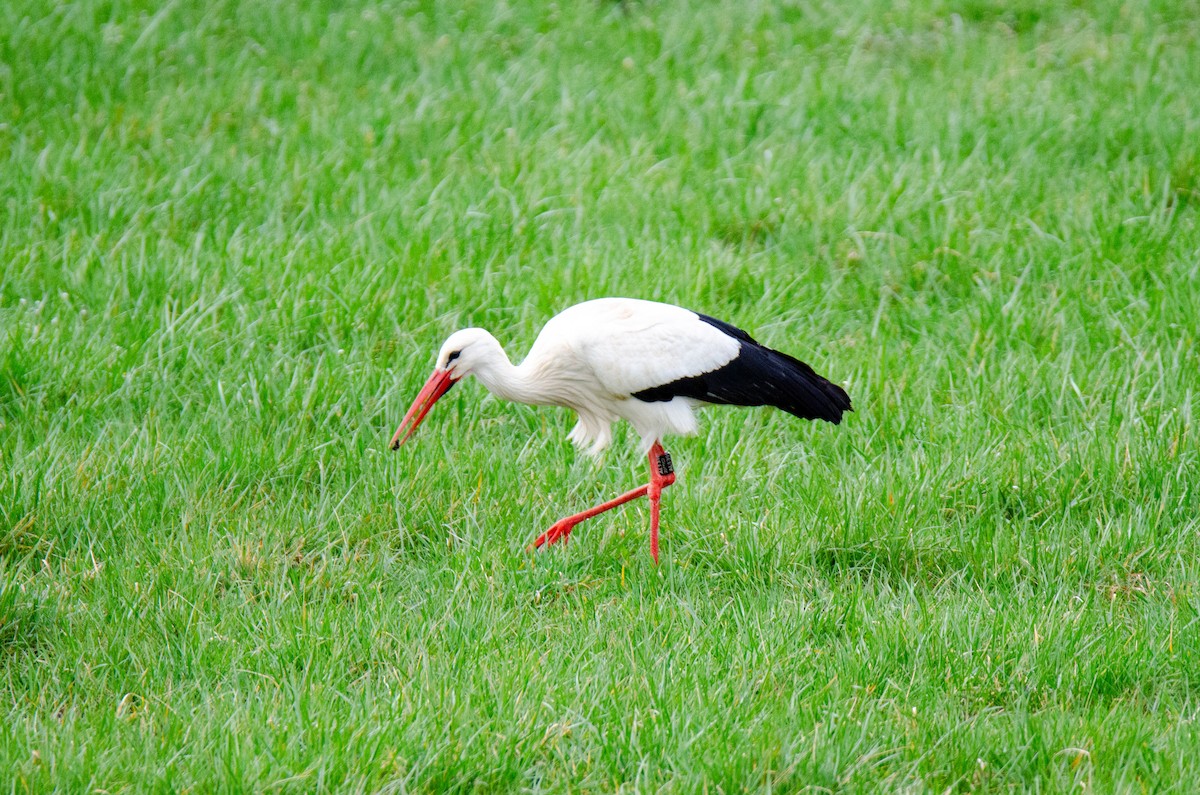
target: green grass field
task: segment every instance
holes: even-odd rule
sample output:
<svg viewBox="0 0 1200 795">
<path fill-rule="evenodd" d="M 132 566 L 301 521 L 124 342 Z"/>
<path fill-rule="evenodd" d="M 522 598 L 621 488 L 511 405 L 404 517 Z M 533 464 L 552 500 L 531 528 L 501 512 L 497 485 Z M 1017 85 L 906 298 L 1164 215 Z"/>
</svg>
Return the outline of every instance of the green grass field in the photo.
<svg viewBox="0 0 1200 795">
<path fill-rule="evenodd" d="M 0 783 L 3 792 L 529 792 L 1194 791 L 1200 788 L 1200 349 L 1200 2 L 1193 0 L 838 2 L 349 2 L 17 2 L 0 25 Z M 568 412 L 501 404 L 472 382 L 452 392 L 400 453 L 385 445 L 450 330 L 485 325 L 519 358 L 552 313 L 603 294 L 667 300 L 730 320 L 847 386 L 857 410 L 838 428 L 767 410 L 706 409 L 699 438 L 668 440 L 681 480 L 664 495 L 663 565 L 650 563 L 644 502 L 582 525 L 568 546 L 530 555 L 524 547 L 555 519 L 643 482 L 647 470 L 627 428 L 599 466 L 570 449 Z"/>
</svg>

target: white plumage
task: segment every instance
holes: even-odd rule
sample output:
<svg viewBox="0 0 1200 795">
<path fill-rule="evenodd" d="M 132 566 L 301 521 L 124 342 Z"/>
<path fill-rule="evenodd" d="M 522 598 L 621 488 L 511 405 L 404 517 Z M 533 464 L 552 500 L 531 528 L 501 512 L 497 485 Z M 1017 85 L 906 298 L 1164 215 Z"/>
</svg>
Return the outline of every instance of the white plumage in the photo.
<svg viewBox="0 0 1200 795">
<path fill-rule="evenodd" d="M 455 379 L 473 373 L 491 393 L 503 398 L 534 405 L 551 405 L 572 408 L 580 419 L 568 438 L 592 454 L 598 454 L 611 443 L 613 422 L 623 418 L 641 435 L 643 453 L 666 434 L 695 434 L 697 427 L 693 409 L 700 402 L 684 396 L 661 402 L 644 402 L 631 397 L 634 393 L 719 369 L 738 356 L 740 342 L 701 320 L 698 314 L 676 306 L 635 299 L 603 298 L 571 306 L 546 323 L 521 365 L 513 366 L 497 340 L 486 330 L 471 327 L 454 333 L 446 341 L 438 354 L 438 366 L 449 370 Z"/>
<path fill-rule="evenodd" d="M 698 428 L 693 408 L 704 403 L 776 406 L 799 417 L 837 422 L 852 407 L 845 392 L 793 357 L 758 344 L 748 334 L 724 322 L 676 306 L 635 299 L 607 298 L 584 302 L 565 310 L 548 321 L 523 361 L 514 367 L 498 341 L 486 329 L 470 328 L 454 332 L 440 348 L 435 369 L 400 424 L 390 444 L 394 450 L 411 436 L 435 402 L 461 378 L 474 374 L 496 396 L 528 404 L 562 406 L 575 410 L 579 419 L 569 438 L 595 455 L 610 444 L 614 421 L 626 419 L 640 436 L 651 467 L 649 483 L 592 509 L 564 518 L 536 539 L 533 546 L 564 541 L 579 522 L 644 495 L 651 502 L 651 553 L 658 562 L 658 524 L 662 489 L 675 483 L 674 467 L 660 440 L 668 434 L 693 434 Z"/>
</svg>

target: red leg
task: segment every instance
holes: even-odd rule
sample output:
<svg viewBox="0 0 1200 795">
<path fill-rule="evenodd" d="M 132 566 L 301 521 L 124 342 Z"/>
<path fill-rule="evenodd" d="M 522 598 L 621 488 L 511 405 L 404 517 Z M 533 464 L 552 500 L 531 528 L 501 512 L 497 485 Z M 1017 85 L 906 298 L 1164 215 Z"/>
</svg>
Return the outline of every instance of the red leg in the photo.
<svg viewBox="0 0 1200 795">
<path fill-rule="evenodd" d="M 617 507 L 632 500 L 646 495 L 650 485 L 643 485 L 616 498 L 579 513 L 560 520 L 535 540 L 533 546 L 539 548 L 547 543 L 551 544 L 561 541 L 566 541 L 570 533 L 576 525 L 599 514 Z"/>
<path fill-rule="evenodd" d="M 674 483 L 675 477 L 669 456 L 657 441 L 649 452 L 651 471 L 650 483 L 585 511 L 565 518 L 557 522 L 534 541 L 533 547 L 537 548 L 560 541 L 565 542 L 576 525 L 599 514 L 617 507 L 637 498 L 649 495 L 651 502 L 651 552 L 656 564 L 658 563 L 658 534 L 661 494 L 662 489 Z"/>
<path fill-rule="evenodd" d="M 648 490 L 648 494 L 651 504 L 651 536 L 650 543 L 652 556 L 657 566 L 659 560 L 659 529 L 661 494 L 662 489 L 675 483 L 675 476 L 670 457 L 664 450 L 659 442 L 655 442 L 649 453 L 651 480 Z"/>
</svg>

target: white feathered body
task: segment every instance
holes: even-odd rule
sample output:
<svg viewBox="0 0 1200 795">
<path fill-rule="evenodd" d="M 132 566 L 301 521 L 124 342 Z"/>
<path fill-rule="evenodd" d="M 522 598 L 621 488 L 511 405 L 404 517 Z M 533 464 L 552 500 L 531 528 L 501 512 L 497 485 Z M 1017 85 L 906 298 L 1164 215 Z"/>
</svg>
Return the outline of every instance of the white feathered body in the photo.
<svg viewBox="0 0 1200 795">
<path fill-rule="evenodd" d="M 612 440 L 612 424 L 620 418 L 629 422 L 641 438 L 644 451 L 667 434 L 693 434 L 698 430 L 693 408 L 701 402 L 685 397 L 650 403 L 631 397 L 634 393 L 718 369 L 738 356 L 739 342 L 700 320 L 698 314 L 676 306 L 635 299 L 603 298 L 571 306 L 547 322 L 523 362 L 507 374 L 505 367 L 475 366 L 474 373 L 490 391 L 500 397 L 534 405 L 556 405 L 575 410 L 579 419 L 569 438 L 595 455 L 607 447 Z"/>
<path fill-rule="evenodd" d="M 455 380 L 472 373 L 497 397 L 534 405 L 553 405 L 574 409 L 579 419 L 569 438 L 595 455 L 610 445 L 613 423 L 621 418 L 629 422 L 640 436 L 644 451 L 669 434 L 694 434 L 698 428 L 693 408 L 706 403 L 777 406 L 800 417 L 838 422 L 851 403 L 843 390 L 814 373 L 807 364 L 758 344 L 746 333 L 730 325 L 677 306 L 636 299 L 604 298 L 573 305 L 548 321 L 522 363 L 514 367 L 495 338 L 484 329 L 470 328 L 453 333 L 444 343 L 438 357 L 438 370 L 449 371 Z"/>
</svg>

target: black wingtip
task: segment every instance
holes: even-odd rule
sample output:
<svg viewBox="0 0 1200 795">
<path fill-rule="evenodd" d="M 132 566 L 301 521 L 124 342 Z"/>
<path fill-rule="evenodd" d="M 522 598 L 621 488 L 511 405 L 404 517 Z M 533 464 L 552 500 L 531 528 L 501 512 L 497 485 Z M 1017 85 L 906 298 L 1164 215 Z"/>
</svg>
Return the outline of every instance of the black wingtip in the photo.
<svg viewBox="0 0 1200 795">
<path fill-rule="evenodd" d="M 807 419 L 819 419 L 835 424 L 840 424 L 844 413 L 853 411 L 851 399 L 844 389 L 815 372 L 810 365 L 790 355 L 773 349 L 763 348 L 769 357 L 779 364 L 786 375 L 781 381 L 783 397 L 776 406 L 796 416 Z"/>
<path fill-rule="evenodd" d="M 854 411 L 848 394 L 840 387 L 827 381 L 833 389 L 837 390 L 838 397 L 834 404 L 835 406 L 834 411 L 828 416 L 819 417 L 835 425 L 840 425 L 845 414 Z"/>
</svg>

